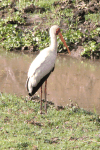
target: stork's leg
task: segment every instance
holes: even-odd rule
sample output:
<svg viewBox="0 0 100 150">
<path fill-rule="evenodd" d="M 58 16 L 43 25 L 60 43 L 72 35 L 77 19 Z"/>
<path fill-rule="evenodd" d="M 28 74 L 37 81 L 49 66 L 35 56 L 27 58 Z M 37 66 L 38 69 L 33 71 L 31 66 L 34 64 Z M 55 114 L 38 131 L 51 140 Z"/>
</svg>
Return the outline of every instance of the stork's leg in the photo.
<svg viewBox="0 0 100 150">
<path fill-rule="evenodd" d="M 40 112 L 42 115 L 42 85 L 41 87 L 41 96 L 40 107 Z"/>
<path fill-rule="evenodd" d="M 47 98 L 46 100 L 47 96 L 47 79 L 45 82 L 45 113 L 47 113 Z"/>
</svg>

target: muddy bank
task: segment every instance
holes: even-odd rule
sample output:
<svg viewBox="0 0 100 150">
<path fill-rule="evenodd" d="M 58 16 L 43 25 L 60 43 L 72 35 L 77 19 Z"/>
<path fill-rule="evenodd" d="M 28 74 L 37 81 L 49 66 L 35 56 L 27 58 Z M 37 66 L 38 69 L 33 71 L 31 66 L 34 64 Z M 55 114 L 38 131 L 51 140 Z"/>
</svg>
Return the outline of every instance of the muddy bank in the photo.
<svg viewBox="0 0 100 150">
<path fill-rule="evenodd" d="M 14 51 L 18 50 L 30 52 L 37 51 L 49 45 L 49 40 L 48 35 L 49 29 L 52 24 L 57 24 L 63 29 L 63 33 L 67 43 L 69 47 L 72 52 L 72 56 L 77 57 L 81 57 L 81 55 L 90 58 L 99 58 L 100 44 L 100 21 L 99 19 L 93 22 L 89 17 L 88 15 L 97 15 L 100 11 L 100 3 L 98 0 L 94 1 L 94 0 L 90 1 L 86 0 L 73 2 L 72 0 L 58 1 L 54 1 L 50 7 L 46 5 L 47 6 L 41 7 L 43 6 L 37 6 L 36 4 L 32 3 L 28 4 L 26 3 L 24 7 L 21 9 L 18 4 L 21 4 L 18 0 L 14 1 L 13 0 L 9 2 L 11 3 L 7 3 L 3 6 L 1 1 L 0 4 L 0 17 L 2 18 L 1 23 L 3 28 L 5 27 L 3 26 L 8 26 L 8 32 L 10 31 L 9 26 L 10 24 L 13 31 L 14 29 L 15 35 L 13 36 L 17 37 L 14 42 L 13 37 L 11 41 L 12 45 L 12 46 L 8 47 L 8 50 L 12 50 Z M 4 32 L 0 38 L 1 43 L 4 43 L 4 44 L 0 44 L 6 49 L 9 44 L 7 35 L 5 37 L 5 33 Z M 62 47 L 61 43 L 57 43 L 61 46 L 58 46 L 58 52 L 62 53 L 66 53 L 68 51 Z M 9 14 L 12 16 L 9 20 L 8 18 Z M 86 52 L 83 51 L 86 49 Z M 17 17 L 20 16 L 20 18 Z M 5 43 L 8 43 L 7 45 Z M 59 24 L 58 22 L 59 19 Z M 43 36 L 42 38 L 40 37 Z M 93 47 L 96 46 L 95 48 Z"/>
</svg>

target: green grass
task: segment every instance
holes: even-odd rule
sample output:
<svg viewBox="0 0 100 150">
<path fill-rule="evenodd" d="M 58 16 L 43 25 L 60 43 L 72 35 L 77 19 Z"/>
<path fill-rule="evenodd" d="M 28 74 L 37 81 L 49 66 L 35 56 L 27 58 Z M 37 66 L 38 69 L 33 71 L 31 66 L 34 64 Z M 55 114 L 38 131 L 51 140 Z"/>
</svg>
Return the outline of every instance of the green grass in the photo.
<svg viewBox="0 0 100 150">
<path fill-rule="evenodd" d="M 76 106 L 70 107 L 69 106 L 65 107 L 65 109 L 57 111 L 54 106 L 49 104 L 48 106 L 48 110 L 47 114 L 43 114 L 41 115 L 39 111 L 40 109 L 40 105 L 39 101 L 35 101 L 27 100 L 27 98 L 19 97 L 15 95 L 0 94 L 0 128 L 1 132 L 0 141 L 0 149 L 5 150 L 6 149 L 26 150 L 24 149 L 31 150 L 35 149 L 42 150 L 66 150 L 66 149 L 70 150 L 75 149 L 90 150 L 95 149 L 95 150 L 100 148 L 100 117 L 97 115 L 90 112 L 85 111 L 81 109 Z"/>
<path fill-rule="evenodd" d="M 96 23 L 100 22 L 100 14 L 98 13 L 94 13 L 96 14 L 91 14 L 85 15 L 85 19 L 88 20 L 93 21 L 91 22 Z"/>
</svg>

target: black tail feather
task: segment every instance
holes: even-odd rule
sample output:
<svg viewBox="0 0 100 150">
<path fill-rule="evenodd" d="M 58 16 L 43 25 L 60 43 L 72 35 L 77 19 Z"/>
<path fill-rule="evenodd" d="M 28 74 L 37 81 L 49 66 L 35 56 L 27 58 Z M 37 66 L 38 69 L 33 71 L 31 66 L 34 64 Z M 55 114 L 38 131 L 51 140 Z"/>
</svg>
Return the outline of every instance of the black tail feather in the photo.
<svg viewBox="0 0 100 150">
<path fill-rule="evenodd" d="M 31 77 L 29 77 L 26 82 L 27 91 L 29 92 L 28 86 L 29 78 Z"/>
<path fill-rule="evenodd" d="M 38 86 L 34 87 L 33 86 L 32 93 L 29 93 L 30 96 L 31 94 L 31 96 L 35 94 L 42 85 L 44 83 L 51 73 L 51 72 L 48 74 L 40 80 L 40 82 L 36 85 Z"/>
<path fill-rule="evenodd" d="M 42 85 L 47 79 L 51 73 L 52 72 L 54 71 L 54 67 L 47 75 L 43 77 L 37 85 L 38 86 L 34 87 L 33 86 L 32 93 L 30 93 L 28 87 L 29 77 L 27 80 L 27 90 L 29 93 L 29 96 L 31 96 L 35 94 Z"/>
</svg>

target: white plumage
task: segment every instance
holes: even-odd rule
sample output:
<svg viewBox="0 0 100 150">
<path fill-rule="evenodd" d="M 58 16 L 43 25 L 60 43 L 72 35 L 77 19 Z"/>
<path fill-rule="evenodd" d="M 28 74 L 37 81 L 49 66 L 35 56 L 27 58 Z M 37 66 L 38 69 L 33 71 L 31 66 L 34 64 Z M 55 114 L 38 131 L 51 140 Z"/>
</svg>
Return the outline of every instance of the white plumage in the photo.
<svg viewBox="0 0 100 150">
<path fill-rule="evenodd" d="M 57 54 L 57 52 L 54 54 L 51 50 L 50 52 L 50 47 L 49 47 L 45 49 L 40 52 L 39 54 L 32 63 L 29 69 L 28 74 L 28 78 L 30 78 L 28 86 L 29 90 L 29 93 L 33 92 L 32 91 L 32 87 L 36 87 L 40 80 L 52 70 L 54 66 Z"/>
<path fill-rule="evenodd" d="M 50 33 L 51 43 L 50 47 L 46 48 L 40 52 L 38 56 L 35 58 L 30 66 L 28 73 L 27 85 L 27 89 L 29 93 L 30 96 L 34 95 L 34 93 L 38 90 L 41 85 L 42 87 L 43 82 L 47 79 L 50 74 L 54 69 L 56 59 L 57 55 L 57 36 L 60 32 L 60 29 L 58 25 L 55 25 L 50 28 Z"/>
</svg>

